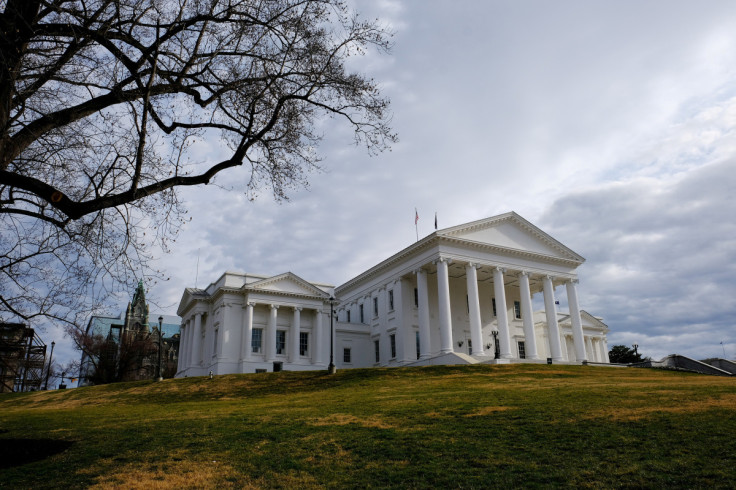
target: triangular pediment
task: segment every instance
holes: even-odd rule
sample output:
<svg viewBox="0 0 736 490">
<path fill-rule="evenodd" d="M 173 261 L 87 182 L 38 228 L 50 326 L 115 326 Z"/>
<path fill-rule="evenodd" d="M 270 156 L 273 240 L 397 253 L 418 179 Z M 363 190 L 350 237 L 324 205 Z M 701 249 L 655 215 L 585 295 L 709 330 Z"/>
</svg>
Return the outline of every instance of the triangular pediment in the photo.
<svg viewBox="0 0 736 490">
<path fill-rule="evenodd" d="M 517 251 L 521 251 L 581 262 L 585 259 L 514 212 L 505 214 L 481 220 L 438 231 L 436 235 L 449 237 L 459 240 L 465 240 L 472 243 Z"/>
<path fill-rule="evenodd" d="M 290 272 L 282 274 L 265 279 L 249 284 L 245 288 L 247 289 L 273 292 L 283 294 L 289 294 L 313 296 L 317 296 L 326 298 L 330 296 L 326 292 L 294 274 Z"/>
</svg>

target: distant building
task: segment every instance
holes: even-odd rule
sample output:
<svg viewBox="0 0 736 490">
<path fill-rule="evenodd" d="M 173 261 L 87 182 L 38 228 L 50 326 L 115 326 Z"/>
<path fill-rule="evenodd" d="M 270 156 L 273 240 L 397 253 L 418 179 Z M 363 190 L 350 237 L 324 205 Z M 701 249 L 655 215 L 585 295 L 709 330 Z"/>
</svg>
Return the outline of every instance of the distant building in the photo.
<svg viewBox="0 0 736 490">
<path fill-rule="evenodd" d="M 36 334 L 34 329 L 20 323 L 0 323 L 0 393 L 7 392 L 33 391 L 41 389 L 43 380 L 46 357 L 46 346 Z"/>
<path fill-rule="evenodd" d="M 158 369 L 159 317 L 163 318 L 161 328 L 163 332 L 162 345 L 162 371 L 164 377 L 174 377 L 178 360 L 180 325 L 180 317 L 169 315 L 149 314 L 149 307 L 145 299 L 145 291 L 142 281 L 140 281 L 126 310 L 117 317 L 101 316 L 93 316 L 89 318 L 84 341 L 87 345 L 82 351 L 79 386 L 112 381 L 131 381 L 155 378 Z"/>
<path fill-rule="evenodd" d="M 271 277 L 247 273 L 228 272 L 204 289 L 185 288 L 177 313 L 182 317 L 182 340 L 177 377 L 281 369 L 298 370 L 327 368 L 330 357 L 330 311 L 334 309 L 334 361 L 338 368 L 470 363 L 545 362 L 563 363 L 608 362 L 607 327 L 602 320 L 580 309 L 577 293 L 577 269 L 585 259 L 513 212 L 434 232 L 340 286 L 309 282 L 289 272 Z M 570 313 L 557 312 L 559 289 L 564 289 Z M 543 298 L 545 310 L 533 312 L 533 295 Z"/>
</svg>

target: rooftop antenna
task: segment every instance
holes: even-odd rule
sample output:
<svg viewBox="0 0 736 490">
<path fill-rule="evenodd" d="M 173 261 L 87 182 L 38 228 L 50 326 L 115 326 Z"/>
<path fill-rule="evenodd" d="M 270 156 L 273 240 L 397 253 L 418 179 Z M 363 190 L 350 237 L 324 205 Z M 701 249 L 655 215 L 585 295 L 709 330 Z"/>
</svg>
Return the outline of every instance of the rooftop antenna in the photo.
<svg viewBox="0 0 736 490">
<path fill-rule="evenodd" d="M 198 273 L 199 262 L 200 248 L 198 248 L 197 262 L 195 276 L 195 289 L 197 289 Z"/>
</svg>

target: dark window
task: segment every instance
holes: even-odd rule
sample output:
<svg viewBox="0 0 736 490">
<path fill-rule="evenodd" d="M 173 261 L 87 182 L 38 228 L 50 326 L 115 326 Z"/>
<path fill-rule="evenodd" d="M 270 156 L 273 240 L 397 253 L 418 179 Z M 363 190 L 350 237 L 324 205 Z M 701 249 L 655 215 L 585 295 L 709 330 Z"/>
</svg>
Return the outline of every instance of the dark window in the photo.
<svg viewBox="0 0 736 490">
<path fill-rule="evenodd" d="M 286 344 L 286 331 L 282 330 L 277 330 L 276 335 L 276 353 L 280 355 L 285 354 Z"/>
<path fill-rule="evenodd" d="M 525 359 L 525 345 L 524 341 L 519 341 L 518 344 L 519 358 L 521 359 Z"/>
<path fill-rule="evenodd" d="M 347 322 L 350 323 L 351 321 L 351 311 L 349 310 L 347 310 Z"/>
<path fill-rule="evenodd" d="M 420 357 L 420 336 L 419 332 L 416 332 L 416 354 L 418 360 Z"/>
<path fill-rule="evenodd" d="M 394 295 L 393 290 L 389 290 L 391 291 L 388 291 L 389 305 L 389 310 L 394 310 Z"/>
<path fill-rule="evenodd" d="M 396 338 L 395 334 L 391 334 L 390 337 L 391 359 L 392 357 L 392 359 L 396 358 Z"/>
<path fill-rule="evenodd" d="M 471 355 L 472 355 L 473 351 L 472 346 L 472 340 L 470 339 L 467 340 L 468 346 L 468 354 Z"/>
<path fill-rule="evenodd" d="M 493 316 L 496 317 L 497 315 L 496 306 L 496 302 L 495 298 L 492 298 L 492 302 Z"/>
<path fill-rule="evenodd" d="M 260 353 L 262 348 L 262 337 L 263 329 L 258 328 L 254 328 L 252 331 L 251 349 L 253 353 Z"/>
<path fill-rule="evenodd" d="M 299 337 L 299 342 L 300 356 L 306 356 L 308 355 L 309 333 L 307 332 L 300 332 Z"/>
<path fill-rule="evenodd" d="M 373 314 L 374 318 L 377 317 L 378 317 L 378 299 L 379 298 L 375 297 L 373 299 Z"/>
<path fill-rule="evenodd" d="M 518 301 L 514 301 L 514 306 L 515 318 L 517 319 L 521 319 L 521 313 L 520 302 Z"/>
<path fill-rule="evenodd" d="M 414 288 L 414 301 L 415 307 L 418 307 L 418 289 L 416 288 Z"/>
<path fill-rule="evenodd" d="M 360 323 L 365 323 L 364 318 L 364 305 L 362 304 L 360 305 L 359 306 L 359 311 Z"/>
<path fill-rule="evenodd" d="M 349 348 L 344 348 L 343 351 L 343 362 L 346 363 L 351 363 L 351 349 Z"/>
<path fill-rule="evenodd" d="M 375 340 L 374 342 L 375 358 L 375 362 L 378 363 L 380 362 L 380 347 L 379 340 Z"/>
</svg>

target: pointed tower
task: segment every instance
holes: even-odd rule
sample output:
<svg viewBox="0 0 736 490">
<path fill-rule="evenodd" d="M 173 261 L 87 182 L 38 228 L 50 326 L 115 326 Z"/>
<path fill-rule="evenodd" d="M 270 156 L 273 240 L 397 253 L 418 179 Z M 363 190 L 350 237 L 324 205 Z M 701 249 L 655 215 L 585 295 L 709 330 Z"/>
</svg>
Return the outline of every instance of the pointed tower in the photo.
<svg viewBox="0 0 736 490">
<path fill-rule="evenodd" d="M 126 312 L 125 331 L 132 331 L 136 333 L 149 333 L 149 324 L 148 320 L 149 314 L 149 307 L 146 302 L 145 291 L 142 280 L 140 280 L 134 293 L 132 300 L 129 304 Z"/>
</svg>

